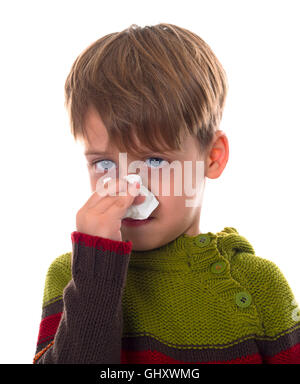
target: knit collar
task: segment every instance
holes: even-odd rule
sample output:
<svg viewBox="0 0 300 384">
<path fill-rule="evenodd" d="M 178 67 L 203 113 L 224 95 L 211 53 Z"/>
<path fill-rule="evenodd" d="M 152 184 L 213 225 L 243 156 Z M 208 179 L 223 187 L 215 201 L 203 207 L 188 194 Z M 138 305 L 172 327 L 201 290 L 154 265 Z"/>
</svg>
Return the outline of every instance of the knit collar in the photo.
<svg viewBox="0 0 300 384">
<path fill-rule="evenodd" d="M 191 268 L 204 269 L 213 262 L 225 257 L 229 262 L 237 251 L 246 252 L 256 254 L 252 246 L 245 237 L 241 236 L 235 228 L 231 227 L 225 227 L 222 231 L 215 233 L 211 232 L 203 233 L 193 236 L 182 234 L 170 242 L 160 247 L 145 251 L 132 251 L 130 259 L 129 268 L 138 268 L 155 270 L 176 271 L 189 271 Z"/>
</svg>

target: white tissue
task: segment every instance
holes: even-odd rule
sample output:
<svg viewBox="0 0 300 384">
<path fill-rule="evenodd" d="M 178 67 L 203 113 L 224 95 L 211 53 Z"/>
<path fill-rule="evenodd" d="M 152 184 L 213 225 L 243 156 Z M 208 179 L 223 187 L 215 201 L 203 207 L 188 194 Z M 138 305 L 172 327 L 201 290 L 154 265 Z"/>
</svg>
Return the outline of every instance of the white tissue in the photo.
<svg viewBox="0 0 300 384">
<path fill-rule="evenodd" d="M 137 174 L 131 174 L 123 177 L 131 184 L 135 182 L 140 182 L 140 194 L 146 196 L 145 201 L 141 204 L 135 204 L 130 206 L 127 211 L 123 218 L 130 218 L 140 220 L 147 219 L 153 211 L 159 204 L 158 200 L 156 199 L 154 194 L 147 189 L 142 183 L 141 177 Z M 108 177 L 103 180 L 103 185 L 112 178 Z"/>
<path fill-rule="evenodd" d="M 147 219 L 153 211 L 159 204 L 158 200 L 156 199 L 154 194 L 147 189 L 142 183 L 141 177 L 137 174 L 131 174 L 123 177 L 130 183 L 139 182 L 140 184 L 140 191 L 142 195 L 146 196 L 145 201 L 141 204 L 131 205 L 128 209 L 126 213 L 122 218 L 130 218 L 140 220 Z"/>
</svg>

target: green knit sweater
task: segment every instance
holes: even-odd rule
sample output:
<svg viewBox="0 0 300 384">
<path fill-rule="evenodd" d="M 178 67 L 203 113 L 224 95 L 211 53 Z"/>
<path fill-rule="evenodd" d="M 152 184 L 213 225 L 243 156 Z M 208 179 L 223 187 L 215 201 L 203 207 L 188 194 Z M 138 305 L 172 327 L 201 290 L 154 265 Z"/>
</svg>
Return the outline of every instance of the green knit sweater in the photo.
<svg viewBox="0 0 300 384">
<path fill-rule="evenodd" d="M 44 291 L 42 318 L 38 338 L 35 363 L 259 363 L 300 363 L 300 314 L 293 293 L 279 268 L 272 262 L 256 256 L 252 245 L 232 227 L 225 227 L 223 231 L 215 234 L 211 232 L 194 236 L 184 234 L 167 244 L 149 251 L 132 251 L 132 242 L 115 241 L 77 232 L 72 233 L 73 251 L 62 255 L 54 260 L 47 273 Z"/>
</svg>

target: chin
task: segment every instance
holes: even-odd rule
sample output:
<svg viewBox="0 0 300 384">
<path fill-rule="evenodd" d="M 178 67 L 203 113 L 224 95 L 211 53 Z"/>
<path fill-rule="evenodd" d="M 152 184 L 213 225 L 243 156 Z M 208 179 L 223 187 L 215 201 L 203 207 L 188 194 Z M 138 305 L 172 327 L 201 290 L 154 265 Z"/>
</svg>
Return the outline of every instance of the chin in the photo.
<svg viewBox="0 0 300 384">
<path fill-rule="evenodd" d="M 137 239 L 133 239 L 128 236 L 127 239 L 125 236 L 124 238 L 132 242 L 132 251 L 147 251 L 152 249 L 156 247 L 153 245 L 153 241 L 150 241 L 150 244 L 147 240 L 148 236 L 138 236 Z"/>
</svg>

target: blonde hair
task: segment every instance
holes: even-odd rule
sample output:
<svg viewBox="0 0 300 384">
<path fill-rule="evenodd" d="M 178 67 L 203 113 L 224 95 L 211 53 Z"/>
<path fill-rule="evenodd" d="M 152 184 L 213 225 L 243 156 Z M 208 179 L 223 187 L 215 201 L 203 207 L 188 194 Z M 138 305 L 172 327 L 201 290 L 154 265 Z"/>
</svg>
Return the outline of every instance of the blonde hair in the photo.
<svg viewBox="0 0 300 384">
<path fill-rule="evenodd" d="M 188 30 L 172 24 L 161 23 L 157 25 L 141 27 L 135 24 L 122 31 L 109 34 L 97 40 L 86 48 L 75 60 L 65 82 L 65 106 L 69 113 L 71 132 L 75 139 L 88 138 L 84 122 L 88 107 L 92 106 L 96 108 L 107 130 L 110 142 L 126 153 L 136 135 L 142 144 L 155 152 L 160 152 L 162 148 L 168 150 L 182 150 L 182 140 L 190 133 L 198 138 L 200 151 L 205 152 L 211 143 L 215 132 L 218 128 L 221 120 L 228 88 L 226 74 L 222 66 L 206 42 L 194 33 Z M 132 152 L 140 153 L 137 145 Z"/>
</svg>

